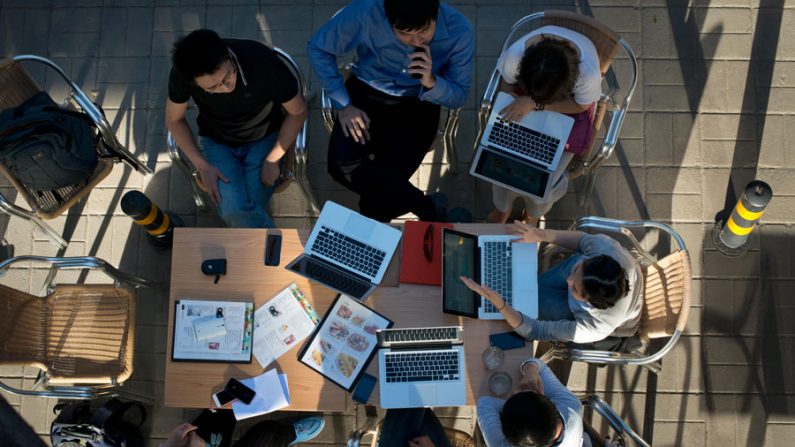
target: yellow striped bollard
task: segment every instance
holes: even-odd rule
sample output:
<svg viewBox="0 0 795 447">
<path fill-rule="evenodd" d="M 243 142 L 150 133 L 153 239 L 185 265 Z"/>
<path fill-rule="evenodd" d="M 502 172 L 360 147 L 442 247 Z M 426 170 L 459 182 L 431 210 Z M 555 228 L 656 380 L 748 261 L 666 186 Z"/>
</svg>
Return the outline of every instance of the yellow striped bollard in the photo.
<svg viewBox="0 0 795 447">
<path fill-rule="evenodd" d="M 132 218 L 134 222 L 142 227 L 149 235 L 151 240 L 162 246 L 170 246 L 173 240 L 173 228 L 183 226 L 183 223 L 179 217 L 171 214 L 161 209 L 145 195 L 139 191 L 132 190 L 126 193 L 121 200 L 121 207 L 123 212 Z"/>
<path fill-rule="evenodd" d="M 712 237 L 717 248 L 724 254 L 728 256 L 739 256 L 747 251 L 749 238 L 754 228 L 764 212 L 772 197 L 772 189 L 768 184 L 762 181 L 756 180 L 750 182 L 725 223 L 717 222 L 713 228 Z"/>
</svg>

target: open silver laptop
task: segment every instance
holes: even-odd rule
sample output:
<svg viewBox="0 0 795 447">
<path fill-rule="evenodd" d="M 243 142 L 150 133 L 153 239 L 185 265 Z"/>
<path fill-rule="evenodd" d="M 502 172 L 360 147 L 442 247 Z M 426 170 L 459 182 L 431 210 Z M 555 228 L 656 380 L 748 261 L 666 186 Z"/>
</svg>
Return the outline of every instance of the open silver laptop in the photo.
<svg viewBox="0 0 795 447">
<path fill-rule="evenodd" d="M 466 406 L 466 373 L 463 340 L 463 328 L 459 326 L 442 327 L 378 330 L 377 335 L 379 349 L 379 372 L 380 404 L 381 408 L 410 408 L 440 406 Z"/>
<path fill-rule="evenodd" d="M 498 92 L 491 113 L 470 167 L 470 174 L 474 176 L 522 194 L 546 200 L 553 185 L 553 175 L 561 160 L 565 146 L 574 123 L 574 118 L 556 112 L 534 111 L 527 114 L 518 122 L 505 121 L 498 114 L 515 99 L 506 93 Z"/>
<path fill-rule="evenodd" d="M 537 280 L 538 262 L 537 243 L 517 243 L 511 242 L 517 237 L 512 235 L 494 235 L 478 236 L 444 228 L 442 251 L 442 311 L 446 313 L 481 319 L 504 319 L 498 310 L 486 299 L 471 290 L 460 280 L 461 276 L 469 277 L 480 284 L 484 284 L 501 295 L 509 305 L 518 311 L 532 318 L 538 318 L 538 285 Z"/>
<path fill-rule="evenodd" d="M 354 211 L 327 200 L 301 255 L 286 266 L 287 269 L 358 300 L 364 300 L 374 291 L 382 280 L 384 275 L 401 237 L 400 231 L 387 225 L 365 217 Z"/>
</svg>

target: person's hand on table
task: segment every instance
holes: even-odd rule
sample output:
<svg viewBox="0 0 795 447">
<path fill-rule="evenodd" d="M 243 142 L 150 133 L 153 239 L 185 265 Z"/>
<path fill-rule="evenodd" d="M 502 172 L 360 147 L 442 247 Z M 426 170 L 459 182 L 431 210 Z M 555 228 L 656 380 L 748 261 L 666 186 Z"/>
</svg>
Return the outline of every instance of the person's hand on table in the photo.
<svg viewBox="0 0 795 447">
<path fill-rule="evenodd" d="M 172 432 L 166 442 L 160 445 L 160 447 L 205 447 L 205 442 L 194 432 L 199 428 L 188 423 L 184 423 L 177 426 Z"/>
<path fill-rule="evenodd" d="M 517 242 L 536 243 L 545 241 L 546 234 L 545 230 L 526 224 L 523 222 L 518 220 L 514 220 L 514 223 L 507 226 L 507 232 L 520 237 L 516 239 L 512 242 Z"/>
<path fill-rule="evenodd" d="M 539 374 L 538 367 L 535 363 L 527 363 L 521 370 L 522 377 L 519 382 L 517 389 L 522 391 L 527 390 L 536 392 L 540 394 L 544 394 L 544 386 Z"/>
<path fill-rule="evenodd" d="M 337 112 L 337 118 L 344 135 L 354 139 L 357 143 L 364 144 L 370 140 L 369 128 L 370 120 L 367 114 L 362 110 L 351 104 Z"/>
<path fill-rule="evenodd" d="M 502 296 L 488 287 L 477 283 L 470 278 L 461 275 L 460 280 L 471 290 L 477 293 L 490 301 L 493 306 L 499 310 L 502 310 L 507 304 Z"/>
<path fill-rule="evenodd" d="M 416 437 L 410 440 L 407 447 L 433 447 L 435 446 L 428 436 L 423 436 L 419 437 Z"/>
</svg>

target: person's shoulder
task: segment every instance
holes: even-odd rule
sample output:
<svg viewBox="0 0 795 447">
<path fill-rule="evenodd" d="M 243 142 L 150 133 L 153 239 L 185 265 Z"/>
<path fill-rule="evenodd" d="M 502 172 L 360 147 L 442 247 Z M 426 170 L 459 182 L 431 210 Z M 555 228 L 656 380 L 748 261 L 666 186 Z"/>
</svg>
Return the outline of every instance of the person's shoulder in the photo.
<svg viewBox="0 0 795 447">
<path fill-rule="evenodd" d="M 441 16 L 445 21 L 445 23 L 450 33 L 456 35 L 472 35 L 474 28 L 470 20 L 461 12 L 445 3 L 440 3 L 439 7 Z"/>
<path fill-rule="evenodd" d="M 262 42 L 254 39 L 242 38 L 229 38 L 224 40 L 228 47 L 234 52 L 237 57 L 246 57 L 253 56 L 255 57 L 263 55 L 272 55 L 274 52 L 269 46 Z"/>
</svg>

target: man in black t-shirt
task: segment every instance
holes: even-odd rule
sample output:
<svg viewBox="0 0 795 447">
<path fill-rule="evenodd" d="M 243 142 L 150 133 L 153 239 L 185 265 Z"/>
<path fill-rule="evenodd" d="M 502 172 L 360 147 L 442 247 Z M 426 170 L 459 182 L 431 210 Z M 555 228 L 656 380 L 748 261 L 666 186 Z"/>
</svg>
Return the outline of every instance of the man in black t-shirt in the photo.
<svg viewBox="0 0 795 447">
<path fill-rule="evenodd" d="M 279 160 L 294 143 L 307 115 L 306 105 L 293 75 L 272 49 L 257 41 L 240 39 L 221 39 L 213 30 L 196 30 L 174 44 L 165 122 L 177 144 L 198 170 L 203 187 L 218 206 L 219 215 L 229 227 L 274 227 L 273 222 L 266 209 L 279 173 Z M 198 107 L 199 145 L 195 140 L 185 117 L 191 97 Z"/>
</svg>

